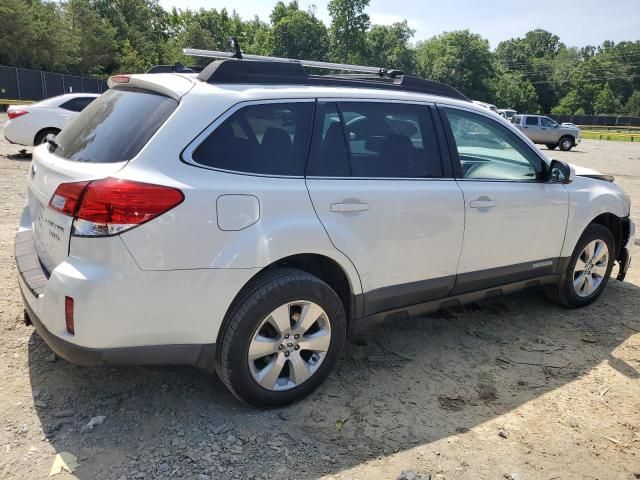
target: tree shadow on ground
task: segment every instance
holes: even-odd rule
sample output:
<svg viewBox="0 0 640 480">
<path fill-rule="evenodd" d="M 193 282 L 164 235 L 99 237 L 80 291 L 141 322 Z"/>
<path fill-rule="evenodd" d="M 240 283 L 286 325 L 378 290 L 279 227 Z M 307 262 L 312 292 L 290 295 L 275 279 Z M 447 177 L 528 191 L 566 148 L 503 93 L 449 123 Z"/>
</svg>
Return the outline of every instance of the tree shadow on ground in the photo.
<svg viewBox="0 0 640 480">
<path fill-rule="evenodd" d="M 80 467 L 74 474 L 80 479 L 115 478 L 196 478 L 199 473 L 215 478 L 312 478 L 350 468 L 379 456 L 412 448 L 466 431 L 583 376 L 604 361 L 628 378 L 639 378 L 638 370 L 615 356 L 614 349 L 640 329 L 636 316 L 640 301 L 639 287 L 613 280 L 597 303 L 581 310 L 566 310 L 549 303 L 535 289 L 491 302 L 438 312 L 427 317 L 399 318 L 371 330 L 365 346 L 352 344 L 326 383 L 310 397 L 287 408 L 266 411 L 244 407 L 229 394 L 215 376 L 187 368 L 80 368 L 51 358 L 48 348 L 35 333 L 29 344 L 29 363 L 33 393 L 46 407 L 36 407 L 44 433 L 58 452 L 67 451 L 79 456 Z M 81 427 L 98 414 L 107 418 L 90 433 L 80 434 Z"/>
</svg>

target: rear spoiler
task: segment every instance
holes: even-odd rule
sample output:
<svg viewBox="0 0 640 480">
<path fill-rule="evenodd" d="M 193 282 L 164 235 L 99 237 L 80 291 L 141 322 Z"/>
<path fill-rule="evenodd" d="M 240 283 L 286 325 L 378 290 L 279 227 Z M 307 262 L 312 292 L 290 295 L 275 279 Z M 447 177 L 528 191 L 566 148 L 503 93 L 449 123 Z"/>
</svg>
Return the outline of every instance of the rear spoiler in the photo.
<svg viewBox="0 0 640 480">
<path fill-rule="evenodd" d="M 109 78 L 108 82 L 108 86 L 112 88 L 120 86 L 125 86 L 152 91 L 178 100 L 193 88 L 195 84 L 195 77 L 191 78 L 183 74 L 167 73 L 158 73 L 156 74 L 127 74 L 115 75 Z"/>
</svg>

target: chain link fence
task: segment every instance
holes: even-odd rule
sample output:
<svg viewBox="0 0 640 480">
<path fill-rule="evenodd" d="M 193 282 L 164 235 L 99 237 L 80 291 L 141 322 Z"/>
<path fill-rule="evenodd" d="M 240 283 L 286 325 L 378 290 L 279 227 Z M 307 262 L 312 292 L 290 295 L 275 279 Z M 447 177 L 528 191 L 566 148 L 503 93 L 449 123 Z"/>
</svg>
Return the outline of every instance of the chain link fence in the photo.
<svg viewBox="0 0 640 480">
<path fill-rule="evenodd" d="M 568 122 L 583 126 L 604 127 L 612 127 L 621 129 L 628 128 L 640 127 L 640 117 L 626 116 L 597 115 L 548 115 L 559 123 Z"/>
<path fill-rule="evenodd" d="M 67 93 L 102 93 L 108 89 L 107 81 L 90 77 L 72 75 L 13 67 L 0 65 L 0 106 L 15 103 L 23 103 L 37 101 Z"/>
</svg>

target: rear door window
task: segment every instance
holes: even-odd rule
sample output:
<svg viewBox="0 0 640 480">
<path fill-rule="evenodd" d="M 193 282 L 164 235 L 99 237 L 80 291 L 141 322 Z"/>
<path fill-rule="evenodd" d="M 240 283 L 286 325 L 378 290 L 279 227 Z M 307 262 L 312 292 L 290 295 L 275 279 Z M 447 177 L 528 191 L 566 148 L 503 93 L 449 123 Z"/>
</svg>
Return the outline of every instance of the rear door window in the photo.
<svg viewBox="0 0 640 480">
<path fill-rule="evenodd" d="M 178 102 L 170 97 L 139 89 L 112 88 L 92 102 L 64 128 L 56 138 L 57 145 L 53 151 L 56 155 L 69 160 L 94 163 L 112 163 L 130 160 L 136 155 L 178 106 Z"/>
<path fill-rule="evenodd" d="M 526 117 L 525 124 L 527 126 L 538 126 L 538 117 L 534 117 L 528 116 L 530 117 Z"/>
<path fill-rule="evenodd" d="M 313 110 L 313 102 L 285 102 L 248 105 L 239 109 L 226 119 L 197 146 L 191 155 L 191 159 L 198 164 L 219 169 L 248 173 L 284 176 L 303 176 L 308 148 Z"/>
<path fill-rule="evenodd" d="M 67 110 L 76 112 L 80 112 L 86 108 L 92 101 L 96 99 L 96 97 L 79 97 L 68 100 L 59 107 Z"/>
<path fill-rule="evenodd" d="M 344 120 L 345 135 L 349 150 L 352 177 L 389 178 L 437 178 L 442 176 L 442 169 L 436 137 L 430 111 L 427 105 L 375 102 L 345 102 L 339 104 Z"/>
<path fill-rule="evenodd" d="M 307 176 L 337 177 L 347 177 L 351 175 L 347 146 L 344 131 L 339 112 L 335 103 L 318 102 L 316 109 L 315 122 L 311 151 L 306 173 Z"/>
</svg>

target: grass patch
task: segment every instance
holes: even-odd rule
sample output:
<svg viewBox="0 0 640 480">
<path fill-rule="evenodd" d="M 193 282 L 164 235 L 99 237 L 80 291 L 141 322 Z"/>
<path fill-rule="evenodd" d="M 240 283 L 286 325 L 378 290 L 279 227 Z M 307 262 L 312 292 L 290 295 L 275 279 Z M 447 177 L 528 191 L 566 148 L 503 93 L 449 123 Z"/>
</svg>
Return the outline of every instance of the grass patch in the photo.
<svg viewBox="0 0 640 480">
<path fill-rule="evenodd" d="M 595 131 L 589 131 L 583 130 L 581 135 L 582 139 L 605 140 L 615 141 L 630 142 L 636 142 L 640 143 L 640 133 L 618 133 Z"/>
</svg>

